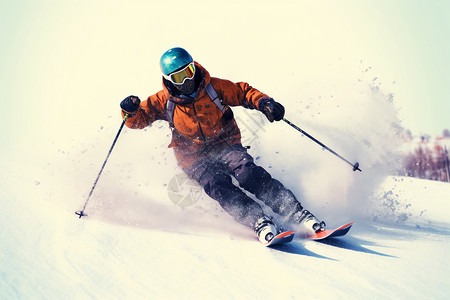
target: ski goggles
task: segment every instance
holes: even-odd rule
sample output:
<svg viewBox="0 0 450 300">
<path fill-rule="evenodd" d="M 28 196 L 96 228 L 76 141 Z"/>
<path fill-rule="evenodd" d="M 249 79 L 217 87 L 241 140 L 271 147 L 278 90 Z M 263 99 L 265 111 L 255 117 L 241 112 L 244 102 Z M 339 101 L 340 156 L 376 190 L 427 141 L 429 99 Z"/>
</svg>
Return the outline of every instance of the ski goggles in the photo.
<svg viewBox="0 0 450 300">
<path fill-rule="evenodd" d="M 173 84 L 178 85 L 182 85 L 185 81 L 185 80 L 194 78 L 195 72 L 195 66 L 193 62 L 192 62 L 182 69 L 178 71 L 172 73 L 168 75 L 163 74 L 164 78 L 172 82 Z"/>
</svg>

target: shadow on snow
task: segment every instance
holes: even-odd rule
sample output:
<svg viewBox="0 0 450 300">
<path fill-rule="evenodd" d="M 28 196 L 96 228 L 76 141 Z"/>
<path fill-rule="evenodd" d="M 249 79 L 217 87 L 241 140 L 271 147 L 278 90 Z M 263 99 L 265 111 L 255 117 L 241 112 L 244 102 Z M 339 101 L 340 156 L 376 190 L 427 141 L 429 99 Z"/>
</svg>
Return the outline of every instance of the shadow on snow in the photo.
<svg viewBox="0 0 450 300">
<path fill-rule="evenodd" d="M 302 243 L 298 242 L 290 242 L 292 243 L 288 243 L 279 245 L 277 245 L 270 248 L 283 252 L 291 254 L 302 255 L 318 258 L 323 259 L 332 260 L 336 261 L 336 259 L 330 258 L 316 253 L 309 250 L 304 247 Z"/>
<path fill-rule="evenodd" d="M 362 246 L 363 245 L 372 245 L 377 246 L 377 244 L 375 243 L 363 240 L 353 237 L 346 237 L 345 239 L 339 238 L 331 238 L 318 241 L 317 242 L 335 247 L 365 253 L 377 255 L 387 257 L 397 258 L 398 257 L 372 250 Z"/>
</svg>

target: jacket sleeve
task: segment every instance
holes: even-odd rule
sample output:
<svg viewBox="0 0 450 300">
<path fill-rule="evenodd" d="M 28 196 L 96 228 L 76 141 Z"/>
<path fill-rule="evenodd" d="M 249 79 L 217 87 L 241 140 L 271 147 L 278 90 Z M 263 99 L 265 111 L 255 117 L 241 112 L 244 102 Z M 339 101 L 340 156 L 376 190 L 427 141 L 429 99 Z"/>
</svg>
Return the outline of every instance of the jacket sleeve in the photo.
<svg viewBox="0 0 450 300">
<path fill-rule="evenodd" d="M 259 104 L 260 100 L 265 99 L 270 99 L 269 96 L 252 87 L 248 83 L 240 82 L 234 83 L 230 81 L 216 78 L 212 78 L 211 81 L 213 85 L 217 90 L 218 95 L 222 100 L 224 105 L 235 106 L 242 106 L 246 108 L 253 109 L 259 109 Z"/>
<path fill-rule="evenodd" d="M 157 120 L 166 119 L 164 116 L 164 111 L 165 111 L 163 103 L 165 103 L 163 90 L 156 94 L 149 97 L 144 101 L 140 103 L 140 106 L 136 114 L 128 118 L 127 119 L 125 125 L 130 128 L 135 129 L 142 129 L 150 125 Z M 122 111 L 122 117 L 124 117 L 124 113 Z"/>
</svg>

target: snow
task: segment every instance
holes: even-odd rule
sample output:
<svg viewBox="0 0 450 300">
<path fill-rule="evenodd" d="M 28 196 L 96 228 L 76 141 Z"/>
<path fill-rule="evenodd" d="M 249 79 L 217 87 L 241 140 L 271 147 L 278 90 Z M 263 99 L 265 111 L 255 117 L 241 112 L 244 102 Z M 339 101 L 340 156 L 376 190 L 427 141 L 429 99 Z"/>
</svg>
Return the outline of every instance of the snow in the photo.
<svg viewBox="0 0 450 300">
<path fill-rule="evenodd" d="M 290 244 L 276 249 L 266 248 L 257 241 L 250 230 L 236 223 L 202 192 L 193 205 L 175 206 L 167 191 L 175 175 L 180 173 L 170 150 L 166 148 L 168 128 L 162 121 L 142 132 L 124 129 L 87 208 L 88 217 L 80 219 L 74 214 L 83 204 L 120 124 L 120 117 L 103 118 L 104 125 L 82 144 L 74 142 L 64 151 L 54 142 L 51 152 L 11 161 L 2 160 L 1 195 L 3 205 L 0 215 L 2 227 L 0 296 L 4 299 L 153 299 L 289 298 L 354 299 L 444 299 L 448 297 L 450 264 L 445 257 L 449 254 L 450 234 L 448 207 L 449 184 L 411 178 L 389 176 L 389 156 L 395 157 L 395 149 L 387 148 L 388 127 L 369 136 L 359 136 L 358 129 L 346 132 L 357 142 L 348 147 L 348 137 L 329 136 L 318 126 L 314 129 L 347 156 L 355 155 L 361 164 L 362 172 L 353 172 L 350 167 L 289 127 L 257 119 L 263 124 L 250 150 L 259 162 L 303 198 L 302 203 L 333 227 L 352 220 L 357 222 L 346 237 L 322 243 L 297 239 Z M 237 108 L 238 120 L 244 121 L 250 117 Z M 140 144 L 130 156 L 130 145 Z M 379 146 L 373 147 L 367 145 L 386 145 L 384 155 Z M 366 124 L 367 127 L 384 128 L 376 124 Z M 333 127 L 335 132 L 345 132 L 342 128 Z M 250 112 L 255 119 L 259 112 Z M 185 184 L 184 189 L 196 188 Z M 353 152 L 352 147 L 363 148 Z"/>
<path fill-rule="evenodd" d="M 278 249 L 265 248 L 244 228 L 223 216 L 200 215 L 209 221 L 214 229 L 198 226 L 201 221 L 195 218 L 195 213 L 181 222 L 178 215 L 191 213 L 175 206 L 165 205 L 168 201 L 163 188 L 152 191 L 153 197 L 142 207 L 122 203 L 126 198 L 114 199 L 116 214 L 121 215 L 122 221 L 114 220 L 112 211 L 97 207 L 88 218 L 80 220 L 72 212 L 77 206 L 67 190 L 59 191 L 67 197 L 52 196 L 53 191 L 47 191 L 49 196 L 39 196 L 42 183 L 29 193 L 18 190 L 14 187 L 31 185 L 30 178 L 2 179 L 2 197 L 4 206 L 0 213 L 2 224 L 2 243 L 0 247 L 2 259 L 1 295 L 3 299 L 79 299 L 83 298 L 102 299 L 155 299 L 291 298 L 355 299 L 359 298 L 380 299 L 390 298 L 407 299 L 445 299 L 448 295 L 450 265 L 445 257 L 450 247 L 448 213 L 442 211 L 444 196 L 450 193 L 449 184 L 406 178 L 388 177 L 381 187 L 381 191 L 391 191 L 397 195 L 397 200 L 411 205 L 406 209 L 403 203 L 396 205 L 397 215 L 408 212 L 410 219 L 401 221 L 391 220 L 358 222 L 345 238 L 323 243 L 299 240 Z M 90 204 L 95 207 L 100 198 L 97 194 Z M 153 224 L 151 219 L 155 219 L 166 224 Z M 161 203 L 159 207 L 151 202 Z M 421 210 L 427 210 L 424 217 Z"/>
<path fill-rule="evenodd" d="M 395 134 L 403 128 L 390 79 L 370 66 L 361 50 L 365 33 L 358 31 L 340 15 L 330 23 L 336 11 L 325 12 L 314 3 L 292 10 L 264 4 L 266 21 L 248 5 L 233 3 L 220 16 L 206 15 L 200 24 L 191 24 L 203 41 L 177 35 L 177 45 L 172 45 L 174 36 L 165 34 L 172 24 L 149 9 L 138 9 L 138 4 L 110 4 L 120 18 L 100 5 L 82 1 L 73 7 L 62 2 L 58 5 L 44 3 L 3 10 L 16 31 L 6 32 L 8 60 L 0 74 L 6 88 L 0 90 L 4 113 L 1 119 L 2 146 L 0 150 L 0 227 L 0 299 L 378 299 L 448 299 L 450 292 L 450 262 L 449 184 L 392 175 L 400 162 L 402 142 Z M 258 163 L 293 191 L 304 205 L 331 227 L 356 221 L 348 236 L 323 243 L 298 239 L 278 249 L 266 248 L 257 241 L 250 229 L 238 224 L 192 183 L 180 180 L 181 172 L 168 145 L 171 133 L 166 122 L 157 122 L 145 130 L 123 130 L 86 209 L 88 217 L 80 219 L 73 213 L 82 207 L 121 124 L 118 102 L 131 93 L 143 99 L 158 90 L 161 81 L 157 63 L 162 52 L 173 46 L 184 46 L 215 76 L 237 81 L 244 80 L 271 95 L 286 107 L 286 118 L 350 161 L 360 163 L 361 172 L 353 172 L 349 166 L 283 122 L 269 123 L 260 112 L 234 108 L 236 118 L 242 130 L 243 141 Z M 264 62 L 277 60 L 287 46 L 303 53 L 291 64 L 271 63 L 274 76 L 268 76 Z M 222 40 L 225 36 L 234 45 L 258 44 L 265 39 L 273 41 L 249 59 L 242 57 L 242 47 L 226 47 Z M 192 196 L 193 203 L 179 202 L 173 198 L 174 187 Z M 283 21 L 279 26 L 286 35 L 273 34 L 272 11 Z M 179 4 L 173 14 L 195 15 L 197 7 L 191 6 L 185 12 Z M 226 58 L 218 59 L 217 44 Z M 241 34 L 250 25 L 249 29 L 254 35 Z M 203 23 L 207 21 L 216 25 L 213 29 Z M 302 39 L 294 39 L 300 28 Z M 23 12 L 23 19 L 16 17 L 17 11 Z"/>
</svg>

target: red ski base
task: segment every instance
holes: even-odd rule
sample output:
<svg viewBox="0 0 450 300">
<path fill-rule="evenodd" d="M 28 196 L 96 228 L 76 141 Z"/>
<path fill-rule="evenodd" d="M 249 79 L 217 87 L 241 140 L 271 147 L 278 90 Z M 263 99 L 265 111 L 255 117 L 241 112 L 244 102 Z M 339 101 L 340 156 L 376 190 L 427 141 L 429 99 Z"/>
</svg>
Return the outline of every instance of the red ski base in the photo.
<svg viewBox="0 0 450 300">
<path fill-rule="evenodd" d="M 328 238 L 339 237 L 344 235 L 347 234 L 350 229 L 354 223 L 354 222 L 350 223 L 342 226 L 335 229 L 327 229 L 323 231 L 321 231 L 313 235 L 307 236 L 308 239 L 316 240 L 320 240 Z"/>
</svg>

